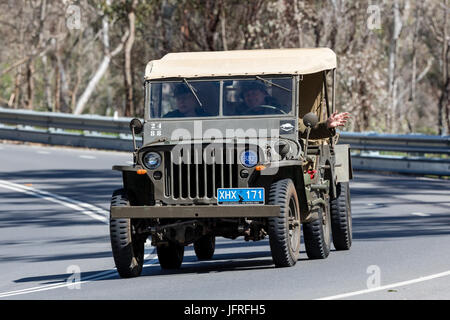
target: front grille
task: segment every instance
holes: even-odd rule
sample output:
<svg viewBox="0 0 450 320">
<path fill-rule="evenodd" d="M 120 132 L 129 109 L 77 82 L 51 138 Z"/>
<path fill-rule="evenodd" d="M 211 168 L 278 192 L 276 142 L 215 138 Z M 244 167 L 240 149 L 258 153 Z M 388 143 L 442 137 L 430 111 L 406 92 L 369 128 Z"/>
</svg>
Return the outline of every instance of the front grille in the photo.
<svg viewBox="0 0 450 320">
<path fill-rule="evenodd" d="M 226 144 L 219 144 L 214 146 L 210 145 L 205 149 L 202 145 L 191 145 L 185 146 L 174 152 L 173 150 L 164 152 L 165 170 L 164 192 L 166 197 L 169 197 L 175 200 L 180 199 L 209 199 L 216 198 L 216 192 L 217 188 L 232 188 L 238 186 L 238 177 L 237 150 L 234 148 L 226 148 Z M 206 160 L 203 155 L 206 154 Z"/>
</svg>

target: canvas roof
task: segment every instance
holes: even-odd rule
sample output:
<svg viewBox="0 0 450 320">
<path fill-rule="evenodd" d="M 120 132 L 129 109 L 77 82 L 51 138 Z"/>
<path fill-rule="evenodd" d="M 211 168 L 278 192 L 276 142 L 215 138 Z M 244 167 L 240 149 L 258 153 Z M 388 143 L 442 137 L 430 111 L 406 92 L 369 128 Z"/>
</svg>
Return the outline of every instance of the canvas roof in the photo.
<svg viewBox="0 0 450 320">
<path fill-rule="evenodd" d="M 195 78 L 217 76 L 237 76 L 275 74 L 310 74 L 326 70 L 330 70 L 336 68 L 336 55 L 331 49 L 325 48 L 304 48 L 300 49 L 268 49 L 246 50 L 170 53 L 158 60 L 150 61 L 147 65 L 145 72 L 145 79 L 149 80 L 167 78 Z"/>
</svg>

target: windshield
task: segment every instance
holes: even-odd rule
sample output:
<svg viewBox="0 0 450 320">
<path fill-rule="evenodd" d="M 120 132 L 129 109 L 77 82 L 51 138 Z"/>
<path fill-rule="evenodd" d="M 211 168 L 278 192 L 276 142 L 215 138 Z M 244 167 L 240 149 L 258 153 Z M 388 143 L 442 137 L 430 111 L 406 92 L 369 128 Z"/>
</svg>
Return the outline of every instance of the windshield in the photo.
<svg viewBox="0 0 450 320">
<path fill-rule="evenodd" d="M 188 80 L 173 82 L 154 82 L 151 84 L 150 101 L 150 118 L 172 118 L 195 117 L 217 116 L 219 114 L 220 90 L 220 81 L 189 81 Z"/>
<path fill-rule="evenodd" d="M 150 118 L 172 118 L 233 116 L 270 115 L 277 115 L 290 114 L 292 110 L 292 78 L 279 78 L 256 77 L 248 79 L 236 79 L 212 81 L 183 79 L 178 81 L 152 82 L 149 90 Z M 219 97 L 223 97 L 222 102 Z"/>
<path fill-rule="evenodd" d="M 232 116 L 239 115 L 264 115 L 287 114 L 292 110 L 292 79 L 288 78 L 277 79 L 256 77 L 258 78 L 254 80 L 234 80 L 224 81 L 224 107 L 223 114 Z"/>
</svg>

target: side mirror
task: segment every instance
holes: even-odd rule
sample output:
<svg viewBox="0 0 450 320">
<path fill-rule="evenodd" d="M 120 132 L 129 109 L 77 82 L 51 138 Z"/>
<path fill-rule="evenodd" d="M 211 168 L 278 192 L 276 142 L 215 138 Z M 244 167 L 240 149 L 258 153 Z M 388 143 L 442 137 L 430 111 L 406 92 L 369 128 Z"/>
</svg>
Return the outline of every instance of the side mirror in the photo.
<svg viewBox="0 0 450 320">
<path fill-rule="evenodd" d="M 316 126 L 319 120 L 316 114 L 309 112 L 303 118 L 303 122 L 306 127 L 308 127 L 312 128 Z"/>
<path fill-rule="evenodd" d="M 311 112 L 308 112 L 303 118 L 303 122 L 306 127 L 307 127 L 307 135 L 305 145 L 305 149 L 304 153 L 307 158 L 308 152 L 309 137 L 311 129 L 316 126 L 319 120 L 316 114 Z"/>
<path fill-rule="evenodd" d="M 135 134 L 139 134 L 142 133 L 143 129 L 143 125 L 141 121 L 139 119 L 135 118 L 131 120 L 129 125 L 132 133 L 133 139 L 133 143 L 134 149 L 136 152 L 137 148 Z"/>
<path fill-rule="evenodd" d="M 133 129 L 134 127 L 134 132 L 135 134 L 139 134 L 142 133 L 143 129 L 143 125 L 141 121 L 139 119 L 135 118 L 130 121 L 130 129 L 133 133 Z"/>
</svg>

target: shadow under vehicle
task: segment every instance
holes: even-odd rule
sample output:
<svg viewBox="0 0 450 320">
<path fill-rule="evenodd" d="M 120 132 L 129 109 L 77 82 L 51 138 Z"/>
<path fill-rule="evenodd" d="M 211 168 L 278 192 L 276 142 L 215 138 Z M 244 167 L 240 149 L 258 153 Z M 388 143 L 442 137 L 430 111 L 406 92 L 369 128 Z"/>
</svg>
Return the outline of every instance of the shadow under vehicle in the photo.
<svg viewBox="0 0 450 320">
<path fill-rule="evenodd" d="M 123 188 L 115 191 L 111 201 L 110 233 L 113 254 L 118 272 L 123 277 L 132 277 L 141 275 L 144 256 L 144 243 L 150 236 L 152 245 L 156 247 L 161 269 L 177 269 L 182 265 L 185 246 L 193 244 L 198 260 L 211 259 L 214 254 L 216 237 L 235 239 L 242 236 L 247 240 L 258 241 L 268 236 L 274 265 L 278 267 L 294 266 L 299 257 L 302 228 L 307 256 L 312 259 L 325 259 L 329 254 L 332 240 L 337 250 L 348 250 L 351 245 L 351 212 L 349 182 L 352 172 L 348 145 L 337 144 L 338 135 L 331 133 L 323 138 L 317 134 L 317 128 L 335 110 L 336 55 L 328 48 L 308 49 L 243 50 L 220 52 L 170 53 L 159 60 L 149 61 L 145 73 L 145 120 L 132 119 L 130 125 L 133 135 L 143 135 L 142 146 L 138 147 L 134 138 L 134 166 L 113 166 L 123 173 Z M 265 98 L 252 106 L 261 93 Z"/>
</svg>

